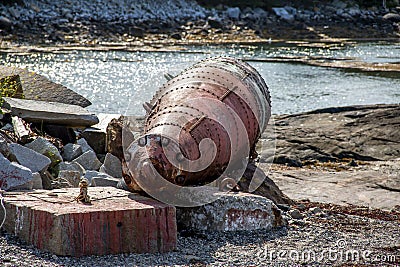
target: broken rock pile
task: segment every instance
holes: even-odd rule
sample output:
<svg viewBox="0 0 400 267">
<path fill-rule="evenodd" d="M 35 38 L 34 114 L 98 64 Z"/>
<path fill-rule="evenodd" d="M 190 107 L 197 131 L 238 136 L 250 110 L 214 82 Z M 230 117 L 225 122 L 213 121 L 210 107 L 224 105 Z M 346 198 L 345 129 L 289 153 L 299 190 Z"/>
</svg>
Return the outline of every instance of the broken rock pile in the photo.
<svg viewBox="0 0 400 267">
<path fill-rule="evenodd" d="M 90 102 L 75 92 L 61 103 L 50 92 L 42 93 L 43 86 L 35 86 L 29 79 L 35 79 L 24 75 L 20 76 L 13 74 L 20 81 L 29 88 L 29 95 L 33 94 L 36 89 L 42 94 L 40 100 L 26 99 L 23 86 L 19 86 L 18 94 L 4 96 L 0 96 L 1 109 L 0 116 L 0 186 L 2 190 L 14 190 L 49 189 L 69 187 L 78 187 L 79 182 L 82 177 L 87 178 L 91 186 L 116 186 L 122 175 L 121 160 L 106 151 L 106 128 L 110 120 L 120 116 L 114 115 L 94 115 L 84 108 Z M 56 88 L 55 94 L 68 94 L 70 90 L 50 81 L 42 79 L 40 85 L 45 84 L 47 88 Z M 0 73 L 3 80 L 7 81 L 10 73 L 8 68 L 2 65 Z M 59 92 L 65 88 L 66 92 Z M 26 72 L 22 71 L 18 72 L 22 74 Z"/>
</svg>

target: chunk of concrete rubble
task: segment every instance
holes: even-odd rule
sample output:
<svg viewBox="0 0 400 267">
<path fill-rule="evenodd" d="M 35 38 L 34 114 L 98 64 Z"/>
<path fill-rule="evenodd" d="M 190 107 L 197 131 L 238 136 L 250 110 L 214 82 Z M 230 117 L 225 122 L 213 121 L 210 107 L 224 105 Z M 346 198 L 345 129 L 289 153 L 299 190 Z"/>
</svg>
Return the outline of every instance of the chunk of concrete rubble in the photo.
<svg viewBox="0 0 400 267">
<path fill-rule="evenodd" d="M 0 153 L 0 189 L 5 190 L 25 184 L 33 179 L 31 170 L 25 167 L 14 162 L 11 162 L 7 159 Z"/>
<path fill-rule="evenodd" d="M 7 142 L 0 134 L 0 153 L 6 157 L 10 156 L 9 155 L 9 151 L 10 153 L 7 143 Z"/>
<path fill-rule="evenodd" d="M 33 187 L 32 185 L 33 189 L 43 189 L 42 178 L 40 174 L 41 173 L 34 173 L 32 174 L 33 178 L 32 181 Z"/>
<path fill-rule="evenodd" d="M 88 179 L 89 182 L 91 186 L 106 186 L 117 187 L 117 185 L 120 180 L 121 179 L 115 178 L 107 174 L 95 171 L 87 171 L 84 176 L 84 178 Z"/>
<path fill-rule="evenodd" d="M 87 151 L 77 158 L 72 161 L 73 162 L 79 163 L 85 170 L 99 170 L 102 164 L 101 163 L 98 159 L 94 151 Z"/>
<path fill-rule="evenodd" d="M 90 151 L 94 151 L 93 149 L 87 142 L 84 138 L 81 138 L 77 140 L 77 145 L 80 145 L 82 150 L 82 154 L 83 153 Z"/>
<path fill-rule="evenodd" d="M 59 171 L 69 171 L 67 170 L 73 171 L 77 171 L 79 172 L 81 176 L 83 176 L 85 172 L 85 170 L 79 163 L 75 162 L 61 162 L 58 166 Z"/>
<path fill-rule="evenodd" d="M 213 202 L 199 207 L 185 208 L 177 208 L 177 216 L 178 226 L 182 229 L 189 229 L 203 231 L 230 231 L 253 230 L 259 230 L 263 229 L 268 230 L 278 227 L 284 226 L 288 223 L 283 218 L 280 211 L 271 200 L 261 196 L 246 193 L 214 192 L 220 198 Z"/>
<path fill-rule="evenodd" d="M 13 116 L 12 119 L 13 130 L 18 139 L 23 143 L 29 142 L 31 137 L 32 133 L 31 129 L 28 127 L 22 119 L 16 116 Z"/>
<path fill-rule="evenodd" d="M 33 150 L 18 144 L 14 143 L 10 144 L 9 143 L 10 159 L 17 162 L 23 166 L 24 166 L 30 169 L 33 173 L 37 172 L 41 172 L 45 170 L 50 166 L 51 162 L 51 160 L 47 157 Z"/>
<path fill-rule="evenodd" d="M 60 181 L 61 182 L 66 182 L 68 186 L 66 187 L 78 187 L 81 177 L 81 175 L 79 171 L 65 170 L 59 172 L 58 178 Z"/>
<path fill-rule="evenodd" d="M 91 102 L 81 95 L 75 92 L 60 84 L 52 82 L 44 76 L 27 70 L 14 67 L 4 66 L 6 65 L 0 65 L 0 77 L 3 77 L 13 75 L 19 75 L 22 84 L 24 97 L 26 99 L 30 99 L 46 101 L 51 101 L 81 106 L 82 107 L 86 107 L 92 104 Z"/>
<path fill-rule="evenodd" d="M 9 191 L 21 191 L 32 190 L 33 188 L 33 181 L 31 180 L 29 181 L 24 184 L 9 188 L 8 192 Z"/>
<path fill-rule="evenodd" d="M 93 149 L 96 153 L 97 154 L 104 154 L 106 151 L 106 143 L 107 139 L 106 134 L 108 124 L 114 119 L 117 119 L 122 116 L 119 114 L 109 114 L 102 113 L 98 114 L 99 123 L 94 125 L 91 127 L 85 129 L 81 134 L 81 135 Z"/>
<path fill-rule="evenodd" d="M 26 190 L 39 189 L 43 189 L 42 180 L 40 173 L 32 173 L 32 180 L 29 181 L 24 184 L 14 187 L 10 188 L 9 191 L 19 191 Z"/>
<path fill-rule="evenodd" d="M 1 130 L 6 131 L 13 131 L 14 129 L 13 130 L 13 125 L 10 123 L 8 123 L 4 125 L 1 129 Z"/>
<path fill-rule="evenodd" d="M 63 161 L 63 160 L 57 148 L 51 143 L 47 140 L 42 137 L 38 137 L 37 139 L 32 142 L 25 145 L 25 147 L 26 147 L 35 151 L 47 157 L 51 160 L 51 167 L 52 167 Z"/>
<path fill-rule="evenodd" d="M 55 102 L 51 102 L 31 100 L 4 97 L 4 107 L 10 110 L 13 116 L 17 116 L 29 122 L 44 123 L 57 124 L 71 126 L 90 126 L 98 123 L 98 118 L 85 109 L 79 106 Z"/>
<path fill-rule="evenodd" d="M 117 188 L 118 183 L 120 180 L 121 179 L 110 177 L 94 177 L 91 182 L 91 186 L 100 187 L 113 187 Z"/>
<path fill-rule="evenodd" d="M 80 156 L 81 154 L 82 156 L 82 147 L 79 145 L 70 143 L 64 146 L 62 156 L 65 161 L 71 161 Z"/>
<path fill-rule="evenodd" d="M 122 165 L 120 160 L 115 156 L 110 153 L 107 153 L 103 164 L 100 168 L 99 172 L 105 173 L 113 177 L 118 178 L 122 178 Z"/>
</svg>

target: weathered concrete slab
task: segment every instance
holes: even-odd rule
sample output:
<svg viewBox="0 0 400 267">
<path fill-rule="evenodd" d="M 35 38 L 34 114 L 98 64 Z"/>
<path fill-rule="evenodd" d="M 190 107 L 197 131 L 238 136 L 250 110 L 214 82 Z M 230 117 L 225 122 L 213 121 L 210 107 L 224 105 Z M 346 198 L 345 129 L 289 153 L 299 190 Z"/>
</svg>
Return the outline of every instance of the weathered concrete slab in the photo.
<svg viewBox="0 0 400 267">
<path fill-rule="evenodd" d="M 244 193 L 236 193 L 214 192 L 221 197 L 214 202 L 199 207 L 189 208 L 177 208 L 177 216 L 178 226 L 183 229 L 188 229 L 206 231 L 232 231 L 270 229 L 285 225 L 286 221 L 282 218 L 280 210 L 275 206 L 271 200 L 261 196 Z"/>
<path fill-rule="evenodd" d="M 95 187 L 88 190 L 92 200 L 92 204 L 77 203 L 74 199 L 79 193 L 79 188 L 75 188 L 52 190 L 51 192 L 42 190 L 29 193 L 18 192 L 5 194 L 5 204 L 7 211 L 7 217 L 4 227 L 6 231 L 14 234 L 26 242 L 35 246 L 40 249 L 59 255 L 67 255 L 74 256 L 116 254 L 123 253 L 153 253 L 173 251 L 176 247 L 177 235 L 175 212 L 175 208 L 145 197 L 114 188 Z"/>
<path fill-rule="evenodd" d="M 11 114 L 19 117 L 29 122 L 57 124 L 71 126 L 90 126 L 98 123 L 98 118 L 85 109 L 79 106 L 55 102 L 51 102 L 32 100 L 21 99 L 4 97 L 4 106 L 11 110 Z"/>
<path fill-rule="evenodd" d="M 43 76 L 25 69 L 0 65 L 0 77 L 3 77 L 13 75 L 19 75 L 22 83 L 22 88 L 25 99 L 29 99 L 58 102 L 68 104 L 77 105 L 83 107 L 91 106 L 91 102 L 81 95 L 75 92 L 60 84 L 52 82 L 47 78 Z"/>
</svg>

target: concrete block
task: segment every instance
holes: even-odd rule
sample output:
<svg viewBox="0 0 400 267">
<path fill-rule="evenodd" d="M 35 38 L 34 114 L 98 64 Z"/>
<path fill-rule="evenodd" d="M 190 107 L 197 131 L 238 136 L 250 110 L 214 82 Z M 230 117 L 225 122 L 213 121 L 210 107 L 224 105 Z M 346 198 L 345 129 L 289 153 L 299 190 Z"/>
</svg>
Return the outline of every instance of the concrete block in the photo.
<svg viewBox="0 0 400 267">
<path fill-rule="evenodd" d="M 79 188 L 72 188 L 47 191 L 38 190 L 33 193 L 21 192 L 6 193 L 4 200 L 7 211 L 7 216 L 4 227 L 7 232 L 12 233 L 22 240 L 39 248 L 57 255 L 70 256 L 101 255 L 127 253 L 161 253 L 176 250 L 177 233 L 175 208 L 152 199 L 114 188 L 92 187 L 88 192 L 92 200 L 91 204 L 77 203 L 74 199 L 79 193 Z"/>
<path fill-rule="evenodd" d="M 267 230 L 285 225 L 286 222 L 281 215 L 281 212 L 270 199 L 260 196 L 246 193 L 214 192 L 220 198 L 213 202 L 199 207 L 187 208 L 177 208 L 177 216 L 178 226 L 183 229 L 190 229 L 204 231 L 245 231 L 265 229 Z"/>
</svg>

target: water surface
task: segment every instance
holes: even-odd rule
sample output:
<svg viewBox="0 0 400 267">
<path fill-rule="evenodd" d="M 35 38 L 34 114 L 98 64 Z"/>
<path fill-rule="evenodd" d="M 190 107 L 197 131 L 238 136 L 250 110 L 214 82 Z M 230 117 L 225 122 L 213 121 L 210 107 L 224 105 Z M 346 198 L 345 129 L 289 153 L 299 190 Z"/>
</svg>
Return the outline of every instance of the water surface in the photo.
<svg viewBox="0 0 400 267">
<path fill-rule="evenodd" d="M 205 46 L 187 47 L 187 52 L 124 52 L 118 51 L 102 52 L 78 51 L 70 53 L 34 53 L 27 55 L 9 54 L 1 54 L 0 62 L 11 66 L 24 67 L 44 75 L 54 81 L 62 84 L 87 97 L 94 104 L 88 108 L 94 112 L 117 113 L 131 115 L 139 115 L 144 114 L 142 103 L 149 100 L 157 89 L 165 82 L 164 73 L 177 74 L 182 70 L 195 62 L 208 57 L 225 55 L 243 58 L 255 59 L 277 57 L 294 57 L 298 56 L 340 58 L 348 57 L 367 62 L 385 63 L 383 62 L 400 63 L 400 44 L 358 44 L 353 46 L 316 47 L 279 46 L 275 45 L 253 46 L 232 45 L 226 46 Z M 360 104 L 393 103 L 400 103 L 400 73 L 388 75 L 380 73 L 369 73 L 319 67 L 295 63 L 250 62 L 261 74 L 270 88 L 272 97 L 273 113 L 277 114 L 301 112 L 319 108 Z"/>
</svg>

